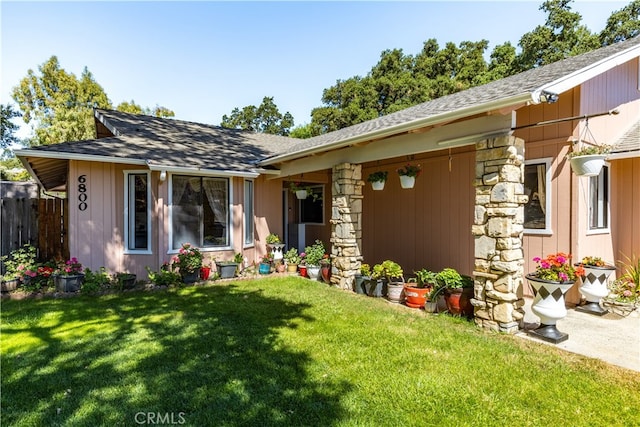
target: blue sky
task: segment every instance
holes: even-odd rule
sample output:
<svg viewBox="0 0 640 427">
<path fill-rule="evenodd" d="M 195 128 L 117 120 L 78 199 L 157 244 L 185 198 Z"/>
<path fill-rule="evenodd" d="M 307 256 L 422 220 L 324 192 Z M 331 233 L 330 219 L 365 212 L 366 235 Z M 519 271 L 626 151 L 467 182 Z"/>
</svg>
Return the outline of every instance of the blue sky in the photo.
<svg viewBox="0 0 640 427">
<path fill-rule="evenodd" d="M 367 74 L 385 49 L 400 48 L 407 54 L 417 54 L 425 40 L 435 38 L 441 46 L 448 42 L 489 40 L 490 48 L 510 40 L 516 46 L 521 35 L 544 23 L 545 15 L 539 8 L 543 1 L 513 1 L 332 2 L 151 2 L 24 2 L 4 1 L 0 2 L 1 48 L 0 103 L 12 102 L 10 91 L 27 74 L 56 54 L 63 69 L 78 76 L 86 66 L 114 104 L 132 100 L 145 107 L 164 106 L 173 110 L 177 119 L 216 124 L 235 107 L 260 104 L 264 96 L 272 96 L 281 112 L 291 111 L 297 125 L 310 122 L 310 110 L 321 105 L 322 91 L 341 79 Z M 593 32 L 601 32 L 611 11 L 622 9 L 629 2 L 609 1 L 575 1 L 571 8 L 582 15 L 584 24 Z"/>
</svg>

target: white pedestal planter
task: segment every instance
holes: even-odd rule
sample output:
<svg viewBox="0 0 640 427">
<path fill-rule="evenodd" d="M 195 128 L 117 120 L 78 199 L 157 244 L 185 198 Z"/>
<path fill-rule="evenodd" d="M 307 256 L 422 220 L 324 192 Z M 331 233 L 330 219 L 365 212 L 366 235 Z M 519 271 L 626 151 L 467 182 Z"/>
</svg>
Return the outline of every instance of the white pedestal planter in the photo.
<svg viewBox="0 0 640 427">
<path fill-rule="evenodd" d="M 608 278 L 615 269 L 613 266 L 607 266 L 599 267 L 582 265 L 585 271 L 585 275 L 582 279 L 582 284 L 580 288 L 580 292 L 586 299 L 587 303 L 582 306 L 576 307 L 576 310 L 592 314 L 601 316 L 609 312 L 600 305 L 601 300 L 608 295 L 608 287 L 607 289 Z"/>
<path fill-rule="evenodd" d="M 533 312 L 540 318 L 540 326 L 536 329 L 529 331 L 528 334 L 534 337 L 556 344 L 568 339 L 568 334 L 559 331 L 556 327 L 556 321 L 565 317 L 567 313 L 564 296 L 567 291 L 573 286 L 574 282 L 552 282 L 539 279 L 529 273 L 526 277 L 533 288 L 535 296 L 531 308 Z"/>
<path fill-rule="evenodd" d="M 268 246 L 272 252 L 274 261 L 277 261 L 283 259 L 283 249 L 285 245 L 281 243 L 277 244 L 268 244 Z"/>
</svg>

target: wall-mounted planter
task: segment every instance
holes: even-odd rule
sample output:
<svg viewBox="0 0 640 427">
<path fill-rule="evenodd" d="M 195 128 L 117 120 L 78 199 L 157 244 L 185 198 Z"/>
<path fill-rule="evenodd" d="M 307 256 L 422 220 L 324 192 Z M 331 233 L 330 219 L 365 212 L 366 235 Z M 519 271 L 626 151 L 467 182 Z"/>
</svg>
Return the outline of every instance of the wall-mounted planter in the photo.
<svg viewBox="0 0 640 427">
<path fill-rule="evenodd" d="M 411 176 L 403 175 L 399 175 L 400 179 L 401 187 L 404 189 L 410 189 L 414 187 L 415 183 L 415 177 Z"/>
<path fill-rule="evenodd" d="M 376 191 L 380 191 L 384 189 L 385 183 L 385 181 L 373 181 L 375 182 L 371 182 L 372 188 L 372 189 Z"/>
</svg>

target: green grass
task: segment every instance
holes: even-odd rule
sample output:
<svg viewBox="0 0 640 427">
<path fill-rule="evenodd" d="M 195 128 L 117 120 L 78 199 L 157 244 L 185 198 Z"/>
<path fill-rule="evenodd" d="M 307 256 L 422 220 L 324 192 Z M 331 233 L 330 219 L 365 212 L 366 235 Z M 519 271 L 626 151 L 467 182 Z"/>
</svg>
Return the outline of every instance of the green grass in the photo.
<svg viewBox="0 0 640 427">
<path fill-rule="evenodd" d="M 99 426 L 134 425 L 148 415 L 188 426 L 328 426 L 531 425 L 637 426 L 640 419 L 640 374 L 569 353 L 544 344 L 479 330 L 471 323 L 444 315 L 430 315 L 370 298 L 351 294 L 300 278 L 271 278 L 157 292 L 137 292 L 97 297 L 3 301 L 1 317 L 2 426 Z"/>
</svg>

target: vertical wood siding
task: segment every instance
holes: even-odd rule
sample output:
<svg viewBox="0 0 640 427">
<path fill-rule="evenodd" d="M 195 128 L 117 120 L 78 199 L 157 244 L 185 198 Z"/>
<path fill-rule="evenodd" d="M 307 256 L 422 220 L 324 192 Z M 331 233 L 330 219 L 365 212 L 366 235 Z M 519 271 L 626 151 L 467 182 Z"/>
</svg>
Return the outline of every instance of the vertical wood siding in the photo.
<svg viewBox="0 0 640 427">
<path fill-rule="evenodd" d="M 401 189 L 396 169 L 408 163 L 407 159 L 396 159 L 364 165 L 362 177 L 365 181 L 370 173 L 382 170 L 388 170 L 388 179 L 383 191 L 373 191 L 369 183 L 365 185 L 363 212 L 363 255 L 365 263 L 373 264 L 389 259 L 396 261 L 403 267 L 406 277 L 411 276 L 414 270 L 425 268 L 438 271 L 446 267 L 452 267 L 465 274 L 471 274 L 474 260 L 474 241 L 471 232 L 475 199 L 475 189 L 473 185 L 475 174 L 475 154 L 473 146 L 452 150 L 451 167 L 449 172 L 449 153 L 445 150 L 418 156 L 409 162 L 421 165 L 423 170 L 413 189 Z"/>
</svg>

